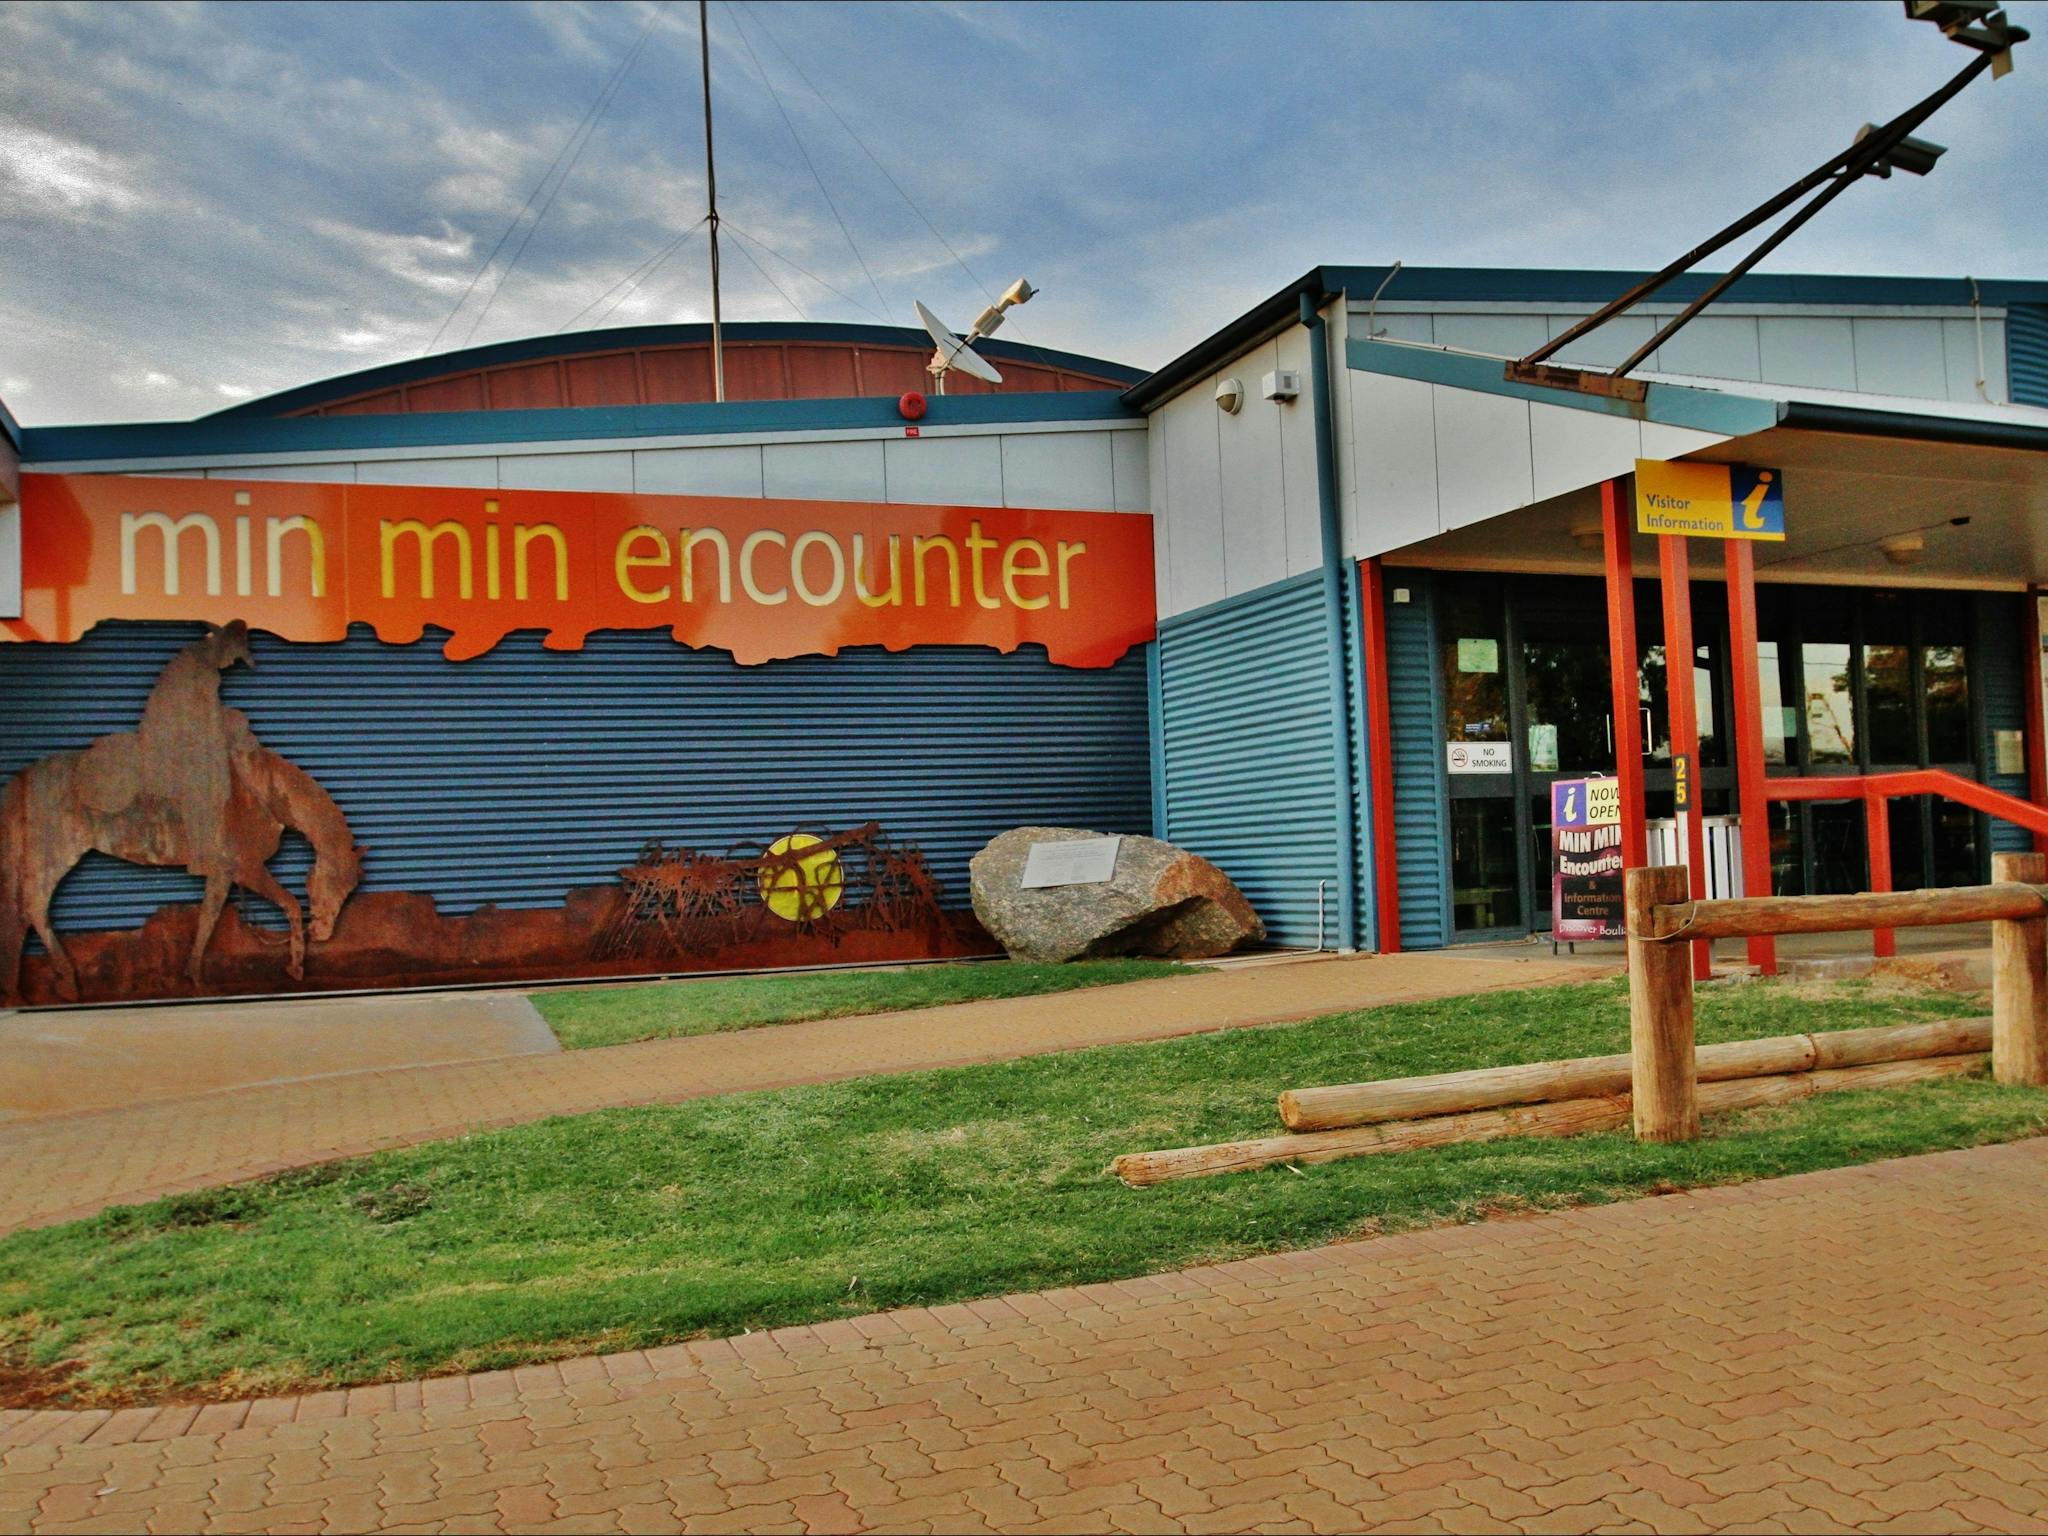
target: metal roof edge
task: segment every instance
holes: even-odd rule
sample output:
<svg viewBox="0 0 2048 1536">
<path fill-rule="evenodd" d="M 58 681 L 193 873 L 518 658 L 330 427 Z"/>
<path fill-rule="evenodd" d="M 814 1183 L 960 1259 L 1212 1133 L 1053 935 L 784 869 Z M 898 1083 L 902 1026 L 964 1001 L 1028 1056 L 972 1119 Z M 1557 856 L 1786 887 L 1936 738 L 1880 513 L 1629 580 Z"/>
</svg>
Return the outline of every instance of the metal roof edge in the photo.
<svg viewBox="0 0 2048 1536">
<path fill-rule="evenodd" d="M 1331 283 L 1331 273 L 1371 271 L 1375 269 L 1331 269 L 1318 266 L 1204 340 L 1125 390 L 1120 398 L 1136 409 L 1149 410 L 1190 383 L 1299 318 L 1299 298 L 1305 292 L 1312 295 L 1319 306 L 1344 288 L 1341 282 Z"/>
<path fill-rule="evenodd" d="M 3 400 L 0 400 L 0 436 L 4 436 L 17 453 L 21 452 L 23 441 L 23 430 Z"/>
<path fill-rule="evenodd" d="M 20 449 L 24 460 L 36 464 L 223 454 L 314 452 L 355 449 L 420 448 L 743 433 L 908 427 L 893 398 L 826 399 L 291 418 L 203 419 L 199 421 L 27 428 Z M 932 397 L 920 426 L 994 425 L 1056 421 L 1143 420 L 1112 391 L 1068 391 Z"/>
<path fill-rule="evenodd" d="M 1349 338 L 1345 362 L 1354 370 L 1588 412 L 1651 422 L 1733 437 L 1742 436 L 1778 425 L 1781 403 L 1773 399 L 1651 381 L 1642 403 L 1511 381 L 1504 377 L 1505 359 L 1423 345 Z"/>
<path fill-rule="evenodd" d="M 525 338 L 400 360 L 300 385 L 212 413 L 202 420 L 269 418 L 283 412 L 461 372 L 553 358 L 653 346 L 709 342 L 709 324 L 666 324 L 610 328 Z M 722 327 L 726 340 L 737 342 L 865 342 L 873 345 L 924 346 L 930 338 L 914 327 L 843 323 L 781 322 L 729 322 Z M 993 340 L 977 344 L 977 349 L 992 357 L 1029 365 L 1035 363 L 1102 375 L 1128 383 L 1143 380 L 1144 370 L 1104 360 L 1017 342 Z"/>
<path fill-rule="evenodd" d="M 1652 274 L 1619 270 L 1403 266 L 1389 284 L 1390 266 L 1320 265 L 1126 390 L 1123 397 L 1138 408 L 1150 408 L 1281 326 L 1305 290 L 1314 289 L 1319 300 L 1340 292 L 1363 298 L 1386 284 L 1384 298 L 1403 301 L 1605 304 Z M 1967 307 L 1973 302 L 1972 278 L 1805 274 L 1750 274 L 1738 280 L 1724 296 L 1730 302 L 1801 304 L 1934 305 Z M 1977 279 L 1975 297 L 1986 305 L 2000 307 L 2015 303 L 2048 303 L 2048 280 Z M 1690 301 L 1718 279 L 1719 273 L 1691 272 L 1676 277 L 1655 292 L 1660 301 Z"/>
<path fill-rule="evenodd" d="M 1856 435 L 1895 437 L 1922 441 L 2048 452 L 2048 427 L 2023 424 L 1792 401 L 1782 403 L 1778 425 L 1786 428 Z"/>
</svg>

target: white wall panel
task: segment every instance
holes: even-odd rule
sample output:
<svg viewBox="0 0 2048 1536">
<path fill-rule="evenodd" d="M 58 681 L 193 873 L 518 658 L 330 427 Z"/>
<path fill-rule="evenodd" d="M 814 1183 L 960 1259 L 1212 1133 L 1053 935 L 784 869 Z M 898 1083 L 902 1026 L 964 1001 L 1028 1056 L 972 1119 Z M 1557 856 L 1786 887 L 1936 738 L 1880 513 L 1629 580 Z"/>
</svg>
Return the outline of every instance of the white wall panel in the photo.
<svg viewBox="0 0 2048 1536">
<path fill-rule="evenodd" d="M 882 502 L 885 496 L 884 448 L 881 440 L 768 444 L 761 445 L 757 470 L 759 493 L 772 498 Z"/>
<path fill-rule="evenodd" d="M 1438 313 L 1434 320 L 1434 340 L 1439 345 L 1506 357 L 1520 357 L 1544 344 L 1551 335 L 1544 315 L 1538 314 L 1488 314 Z"/>
<path fill-rule="evenodd" d="M 1171 572 L 1175 557 L 1173 526 L 1167 512 L 1170 490 L 1168 468 L 1167 437 L 1163 412 L 1148 416 L 1146 438 L 1147 482 L 1152 498 L 1156 611 L 1162 616 L 1174 611 L 1171 604 Z"/>
<path fill-rule="evenodd" d="M 492 489 L 498 488 L 498 461 L 494 456 L 363 460 L 356 464 L 356 478 L 359 483 L 426 486 L 449 486 Z M 159 475 L 164 471 L 148 471 Z"/>
<path fill-rule="evenodd" d="M 1214 386 L 1195 392 L 1206 399 L 1215 424 L 1219 460 L 1225 596 L 1248 592 L 1285 578 L 1289 569 L 1284 512 L 1284 471 L 1282 465 L 1282 421 L 1292 407 L 1259 398 L 1259 378 L 1278 367 L 1276 345 L 1271 340 L 1232 363 L 1229 373 L 1243 379 L 1246 399 L 1235 416 L 1220 411 L 1213 403 Z"/>
<path fill-rule="evenodd" d="M 1145 430 L 1119 431 L 1106 434 L 1111 444 L 1112 497 L 1109 505 L 1112 510 L 1128 512 L 1148 512 L 1151 508 L 1148 467 L 1150 456 L 1151 434 Z"/>
<path fill-rule="evenodd" d="M 1434 385 L 1354 370 L 1351 376 L 1351 417 L 1356 446 L 1356 521 L 1345 537 L 1347 553 L 1362 559 L 1426 539 L 1441 531 L 1438 503 L 1437 445 L 1433 403 Z"/>
<path fill-rule="evenodd" d="M 1529 406 L 1533 495 L 1540 500 L 1629 472 L 1641 450 L 1640 424 L 1633 420 L 1584 410 L 1531 402 Z"/>
<path fill-rule="evenodd" d="M 1519 399 L 1437 387 L 1434 398 L 1437 474 L 1441 522 L 1446 530 L 1499 515 L 1529 502 L 1533 496 L 1529 403 Z"/>
<path fill-rule="evenodd" d="M 1716 316 L 1710 313 L 1696 318 L 1660 347 L 1649 363 L 1655 371 L 1737 381 L 1760 381 L 1762 377 L 1757 317 L 1747 316 Z"/>
<path fill-rule="evenodd" d="M 1161 615 L 1176 614 L 1226 596 L 1220 467 L 1216 420 L 1220 414 L 1207 390 L 1196 388 L 1174 399 L 1152 415 L 1155 429 L 1165 428 L 1165 498 L 1155 506 L 1155 519 L 1166 519 L 1172 542 L 1169 594 Z"/>
<path fill-rule="evenodd" d="M 1425 313 L 1390 312 L 1382 308 L 1372 314 L 1372 332 L 1376 339 L 1429 343 L 1436 342 L 1432 315 Z M 1366 336 L 1367 306 L 1352 307 L 1352 313 L 1357 317 L 1351 323 L 1351 334 L 1362 338 Z"/>
<path fill-rule="evenodd" d="M 551 454 L 507 454 L 499 457 L 500 488 L 624 493 L 634 491 L 634 456 L 629 450 Z"/>
<path fill-rule="evenodd" d="M 894 503 L 982 505 L 1003 505 L 1002 467 L 999 437 L 967 437 L 894 438 L 885 440 L 886 500 Z"/>
<path fill-rule="evenodd" d="M 1950 398 L 1941 321 L 1936 319 L 1856 318 L 1852 322 L 1856 353 L 1858 389 L 1865 392 L 1940 400 Z"/>
<path fill-rule="evenodd" d="M 334 463 L 288 464 L 267 464 L 237 468 L 212 469 L 205 472 L 207 478 L 261 481 L 284 481 L 326 483 L 354 483 L 357 479 L 357 466 L 351 462 Z"/>
<path fill-rule="evenodd" d="M 1657 423 L 1640 423 L 1641 444 L 1639 458 L 1657 460 L 1670 460 L 1729 440 L 1727 436 Z"/>
<path fill-rule="evenodd" d="M 1341 308 L 1332 305 L 1325 320 L 1333 380 L 1311 379 L 1311 346 L 1307 329 L 1297 326 L 1282 333 L 1275 341 L 1276 367 L 1301 372 L 1305 392 L 1294 404 L 1278 408 L 1281 433 L 1281 476 L 1275 509 L 1285 548 L 1285 574 L 1296 575 L 1319 567 L 1323 558 L 1320 501 L 1317 477 L 1315 438 L 1315 407 L 1307 385 L 1331 390 L 1333 422 L 1341 418 L 1342 398 L 1341 381 L 1349 372 L 1345 359 Z"/>
<path fill-rule="evenodd" d="M 1762 379 L 1772 383 L 1852 391 L 1856 389 L 1856 359 L 1851 320 L 1845 317 L 1758 317 Z"/>
<path fill-rule="evenodd" d="M 1102 509 L 1110 506 L 1114 497 L 1111 433 L 1049 433 L 1008 435 L 999 439 L 1004 504 L 1011 506 L 1068 509 Z"/>
<path fill-rule="evenodd" d="M 1972 403 L 2004 403 L 2007 399 L 2007 371 L 2005 359 L 2003 320 L 1986 320 L 1981 323 L 1983 353 L 1982 372 L 1980 376 L 1978 353 L 1978 323 L 1971 320 L 1948 319 L 1941 321 L 1950 401 Z M 1981 375 L 1984 380 L 1984 392 L 1979 393 L 1977 382 Z"/>
</svg>

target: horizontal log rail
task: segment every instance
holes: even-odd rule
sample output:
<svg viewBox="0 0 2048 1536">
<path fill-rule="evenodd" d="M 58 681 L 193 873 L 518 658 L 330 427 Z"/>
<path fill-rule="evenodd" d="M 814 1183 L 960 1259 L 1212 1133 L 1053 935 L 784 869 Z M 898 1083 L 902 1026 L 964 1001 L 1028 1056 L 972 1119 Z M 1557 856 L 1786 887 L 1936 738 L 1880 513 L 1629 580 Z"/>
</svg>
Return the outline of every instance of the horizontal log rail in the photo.
<svg viewBox="0 0 2048 1536">
<path fill-rule="evenodd" d="M 1696 1139 L 1701 1106 L 1713 1091 L 1695 1043 L 1693 977 L 1687 945 L 1698 940 L 1990 922 L 1992 946 L 1991 1056 L 1997 1081 L 2048 1087 L 2048 853 L 1998 853 L 1992 857 L 1992 885 L 1903 892 L 1883 890 L 1848 895 L 1690 900 L 1683 865 L 1627 870 L 1624 886 L 1630 984 L 1632 1121 L 1638 1139 L 1665 1142 Z M 1954 778 L 1946 774 L 1885 775 L 1891 779 Z M 1331 1108 L 1356 1112 L 1357 1104 L 1340 1102 Z"/>
<path fill-rule="evenodd" d="M 2048 914 L 2048 886 L 2007 883 L 1986 886 L 1819 896 L 1747 897 L 1659 904 L 1651 908 L 1652 926 L 1645 939 L 1659 944 L 1767 935 L 1839 932 L 1885 927 L 1942 926 L 1997 921 L 2022 921 Z"/>
</svg>

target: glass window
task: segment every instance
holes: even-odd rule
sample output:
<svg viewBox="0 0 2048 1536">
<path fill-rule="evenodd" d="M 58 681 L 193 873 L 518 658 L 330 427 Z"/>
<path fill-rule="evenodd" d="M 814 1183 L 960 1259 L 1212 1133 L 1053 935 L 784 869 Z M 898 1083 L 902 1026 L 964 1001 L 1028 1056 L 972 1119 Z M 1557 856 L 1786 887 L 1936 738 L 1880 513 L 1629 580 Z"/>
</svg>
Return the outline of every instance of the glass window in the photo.
<svg viewBox="0 0 2048 1536">
<path fill-rule="evenodd" d="M 1468 932 L 1518 926 L 1520 920 L 1513 799 L 1501 797 L 1455 800 L 1451 804 L 1452 859 L 1451 864 L 1454 930 Z"/>
<path fill-rule="evenodd" d="M 1778 641 L 1768 640 L 1758 642 L 1757 648 L 1764 756 L 1767 765 L 1783 766 L 1791 762 L 1797 737 L 1796 716 L 1785 704 Z"/>
<path fill-rule="evenodd" d="M 1502 607 L 1473 592 L 1447 604 L 1441 654 L 1447 742 L 1504 742 L 1510 739 L 1507 677 L 1501 639 Z"/>
<path fill-rule="evenodd" d="M 1929 645 L 1923 651 L 1929 762 L 1967 764 L 1977 757 L 1971 737 L 1969 688 L 1966 649 L 1959 645 Z"/>
<path fill-rule="evenodd" d="M 1853 764 L 1856 760 L 1855 728 L 1850 674 L 1851 648 L 1847 643 L 1809 642 L 1801 646 L 1802 678 L 1810 759 L 1811 764 Z"/>
<path fill-rule="evenodd" d="M 1769 805 L 1769 828 L 1773 889 L 1771 893 L 1745 892 L 1746 895 L 1776 894 L 1793 895 L 1804 893 L 1804 876 L 1798 810 L 1796 803 L 1776 802 Z"/>
<path fill-rule="evenodd" d="M 1970 808 L 1937 797 L 1933 802 L 1933 883 L 1938 887 L 1976 884 L 1980 880 L 1977 842 L 1978 817 Z"/>
<path fill-rule="evenodd" d="M 1813 894 L 1824 895 L 1853 893 L 1865 890 L 1866 867 L 1864 826 L 1865 810 L 1860 802 L 1823 802 L 1810 805 L 1814 871 Z"/>
<path fill-rule="evenodd" d="M 1890 848 L 1890 888 L 1896 890 L 1919 889 L 1925 881 L 1922 841 L 1922 802 L 1919 796 L 1892 798 L 1886 807 Z"/>
<path fill-rule="evenodd" d="M 1615 761 L 1610 726 L 1611 674 L 1606 646 L 1600 642 L 1530 640 L 1522 646 L 1529 729 L 1529 765 L 1532 771 L 1574 774 L 1613 771 Z"/>
<path fill-rule="evenodd" d="M 1869 752 L 1873 764 L 1917 764 L 1919 760 L 1914 689 L 1912 683 L 1911 648 L 1905 645 L 1875 644 L 1863 647 Z"/>
<path fill-rule="evenodd" d="M 1642 699 L 1651 723 L 1645 755 L 1667 764 L 1673 752 L 1664 648 L 1661 644 L 1644 649 L 1640 669 Z M 1701 766 L 1726 766 L 1725 744 L 1718 739 L 1715 724 L 1715 679 L 1710 648 L 1703 644 L 1696 646 L 1693 679 L 1696 725 Z"/>
</svg>

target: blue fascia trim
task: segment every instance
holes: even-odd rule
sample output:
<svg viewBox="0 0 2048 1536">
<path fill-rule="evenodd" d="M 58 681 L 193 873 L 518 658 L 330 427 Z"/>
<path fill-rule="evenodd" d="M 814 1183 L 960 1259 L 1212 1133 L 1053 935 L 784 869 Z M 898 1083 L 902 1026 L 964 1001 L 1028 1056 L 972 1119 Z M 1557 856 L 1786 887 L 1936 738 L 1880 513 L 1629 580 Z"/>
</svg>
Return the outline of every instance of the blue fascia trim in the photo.
<svg viewBox="0 0 2048 1536">
<path fill-rule="evenodd" d="M 757 401 L 639 406 L 292 418 L 204 419 L 196 422 L 29 428 L 24 435 L 22 458 L 38 465 L 109 460 L 175 458 L 568 441 L 907 427 L 894 399 L 856 398 L 829 400 Z M 1144 420 L 1110 390 L 932 397 L 919 427 L 1069 421 Z"/>
<path fill-rule="evenodd" d="M 202 420 L 264 418 L 415 382 L 517 363 L 654 346 L 705 344 L 711 336 L 708 323 L 622 327 L 527 338 L 417 357 L 333 377 L 232 406 Z M 926 348 L 931 340 L 921 329 L 881 325 L 792 322 L 736 322 L 723 325 L 724 339 L 737 343 L 860 343 L 879 346 Z M 984 341 L 976 349 L 993 358 L 1024 364 L 1049 365 L 1097 375 L 1129 384 L 1144 378 L 1144 370 L 1080 355 L 1012 342 Z"/>
<path fill-rule="evenodd" d="M 1233 610 L 1273 596 L 1288 589 L 1319 585 L 1324 577 L 1319 568 L 1285 578 L 1160 619 L 1159 628 L 1163 630 Z"/>
<path fill-rule="evenodd" d="M 1503 376 L 1503 360 L 1425 347 L 1352 338 L 1347 343 L 1347 361 L 1351 369 L 1564 407 L 1737 437 L 1776 427 L 1782 411 L 1779 402 L 1729 393 L 1651 382 L 1644 402 L 1634 402 L 1509 381 Z"/>
<path fill-rule="evenodd" d="M 1467 302 L 1605 304 L 1652 275 L 1648 272 L 1587 269 L 1516 269 L 1456 267 L 1403 267 L 1381 296 L 1388 302 Z M 1792 274 L 1749 274 L 1738 280 L 1718 302 L 1906 306 L 1970 306 L 1972 295 L 1970 278 Z M 2048 280 L 1978 279 L 1977 296 L 1985 306 L 2048 301 Z M 1335 266 L 1320 269 L 1328 285 L 1361 299 L 1378 289 L 1390 270 L 1384 266 Z M 1696 271 L 1678 275 L 1646 299 L 1653 303 L 1688 302 L 1703 293 L 1722 274 Z"/>
</svg>

